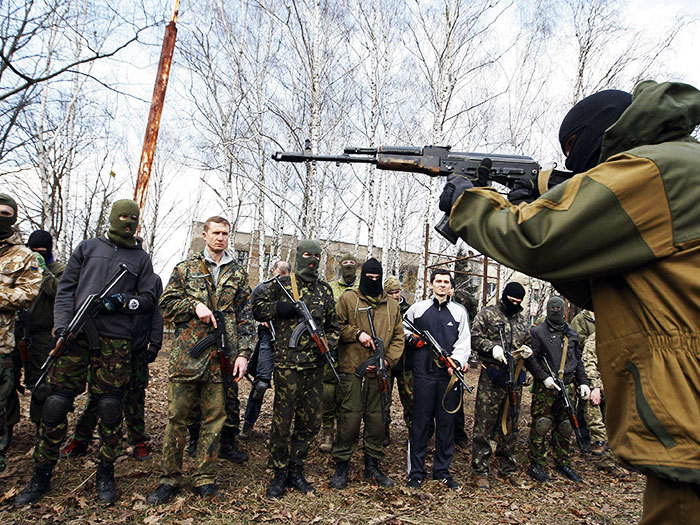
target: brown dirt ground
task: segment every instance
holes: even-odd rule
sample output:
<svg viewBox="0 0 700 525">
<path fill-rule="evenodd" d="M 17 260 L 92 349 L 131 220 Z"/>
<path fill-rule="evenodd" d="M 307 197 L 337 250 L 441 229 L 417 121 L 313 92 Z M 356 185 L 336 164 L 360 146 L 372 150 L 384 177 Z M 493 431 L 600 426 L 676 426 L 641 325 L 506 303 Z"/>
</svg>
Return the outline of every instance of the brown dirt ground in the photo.
<svg viewBox="0 0 700 525">
<path fill-rule="evenodd" d="M 152 367 L 152 379 L 147 392 L 147 428 L 152 437 L 153 459 L 138 463 L 126 453 L 118 460 L 115 470 L 120 500 L 112 507 L 102 507 L 95 502 L 94 481 L 95 463 L 93 459 L 61 460 L 55 470 L 51 491 L 36 505 L 18 510 L 11 505 L 15 495 L 30 479 L 33 466 L 31 458 L 34 430 L 27 417 L 28 397 L 23 397 L 23 419 L 15 429 L 15 440 L 8 454 L 8 469 L 0 475 L 0 522 L 4 524 L 35 523 L 174 523 L 186 525 L 202 522 L 228 524 L 253 523 L 369 524 L 437 524 L 448 523 L 481 524 L 630 524 L 640 519 L 644 477 L 636 473 L 621 481 L 596 470 L 593 458 L 574 453 L 574 467 L 584 478 L 584 485 L 574 484 L 550 471 L 553 481 L 545 485 L 537 484 L 521 472 L 527 488 L 517 489 L 493 479 L 490 490 L 477 491 L 471 483 L 470 453 L 458 449 L 451 469 L 454 477 L 464 485 L 459 491 L 451 491 L 431 480 L 416 492 L 405 487 L 407 431 L 400 415 L 400 405 L 396 392 L 393 406 L 392 439 L 383 468 L 397 483 L 394 489 L 382 490 L 363 481 L 361 451 L 356 452 L 351 463 L 351 480 L 346 490 L 336 491 L 326 485 L 333 472 L 333 459 L 314 448 L 307 461 L 306 476 L 317 488 L 316 495 L 303 496 L 290 489 L 280 501 L 270 501 L 263 496 L 271 473 L 267 468 L 267 434 L 270 428 L 271 394 L 267 394 L 256 435 L 244 443 L 251 460 L 240 467 L 221 460 L 218 484 L 226 496 L 221 504 L 212 504 L 196 498 L 188 487 L 170 504 L 157 508 L 149 507 L 144 500 L 157 485 L 159 464 L 158 458 L 167 416 L 166 382 L 167 358 L 161 355 Z M 518 445 L 518 461 L 521 469 L 527 469 L 527 431 L 520 431 Z M 466 394 L 466 431 L 471 432 L 474 397 Z M 521 429 L 527 430 L 529 423 L 529 397 L 526 393 L 521 416 Z M 241 388 L 241 399 L 244 406 L 249 388 L 247 381 Z M 469 371 L 468 382 L 477 384 L 477 371 Z M 192 460 L 185 457 L 185 473 L 192 470 Z M 76 404 L 81 407 L 85 398 L 81 395 Z M 71 426 L 76 414 L 70 417 Z"/>
</svg>

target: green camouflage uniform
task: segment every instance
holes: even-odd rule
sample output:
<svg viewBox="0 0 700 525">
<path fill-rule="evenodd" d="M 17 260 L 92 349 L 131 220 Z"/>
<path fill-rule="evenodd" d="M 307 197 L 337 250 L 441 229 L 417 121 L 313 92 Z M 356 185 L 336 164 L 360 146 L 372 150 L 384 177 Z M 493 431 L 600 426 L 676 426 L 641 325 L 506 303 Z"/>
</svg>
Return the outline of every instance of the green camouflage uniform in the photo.
<svg viewBox="0 0 700 525">
<path fill-rule="evenodd" d="M 320 427 L 321 421 L 321 401 L 323 372 L 325 362 L 316 345 L 307 333 L 301 336 L 297 349 L 288 348 L 288 344 L 293 331 L 299 323 L 299 319 L 283 319 L 277 317 L 276 302 L 289 300 L 277 284 L 272 284 L 256 298 L 252 307 L 257 321 L 273 321 L 276 331 L 274 366 L 275 393 L 270 443 L 271 462 L 274 468 L 281 469 L 291 464 L 301 465 Z M 332 291 L 328 283 L 318 280 L 309 283 L 297 278 L 299 297 L 306 305 L 319 327 L 324 330 L 330 349 L 335 349 L 339 336 L 339 328 Z M 291 280 L 288 275 L 279 279 L 291 294 Z"/>
<path fill-rule="evenodd" d="M 187 421 L 191 411 L 198 403 L 201 408 L 202 418 L 195 463 L 194 487 L 214 483 L 219 444 L 219 436 L 226 418 L 221 374 L 215 347 L 205 350 L 199 358 L 190 357 L 189 351 L 197 342 L 211 333 L 213 327 L 200 321 L 195 312 L 196 305 L 200 302 L 211 307 L 207 294 L 202 264 L 204 257 L 202 253 L 176 265 L 159 303 L 165 320 L 174 324 L 175 331 L 169 359 L 168 417 L 163 446 L 160 483 L 178 486 L 182 483 L 182 461 L 186 438 Z M 222 264 L 213 292 L 219 308 L 225 315 L 231 362 L 237 357 L 249 358 L 254 328 L 249 301 L 250 291 L 245 270 L 232 260 Z"/>
<path fill-rule="evenodd" d="M 487 475 L 489 470 L 488 462 L 492 452 L 490 439 L 494 434 L 499 436 L 498 443 L 495 453 L 498 463 L 499 474 L 505 476 L 516 472 L 515 449 L 517 438 L 517 424 L 522 392 L 522 382 L 525 374 L 523 369 L 520 375 L 523 379 L 516 378 L 517 407 L 513 407 L 516 415 L 512 428 L 504 437 L 501 425 L 502 412 L 508 395 L 505 383 L 507 379 L 507 367 L 492 357 L 493 346 L 501 345 L 498 324 L 503 324 L 504 338 L 509 351 L 513 352 L 523 345 L 530 345 L 530 333 L 528 320 L 519 312 L 509 318 L 499 301 L 499 305 L 483 307 L 475 317 L 471 327 L 472 347 L 478 353 L 480 361 L 480 375 L 476 394 L 472 451 L 472 467 L 476 475 Z"/>
<path fill-rule="evenodd" d="M 24 246 L 20 235 L 16 233 L 0 241 L 0 470 L 4 470 L 4 459 L 1 452 L 8 446 L 8 434 L 6 414 L 6 406 L 8 399 L 15 389 L 15 377 L 11 355 L 15 347 L 15 340 L 14 335 L 16 311 L 26 307 L 38 294 L 42 279 L 42 274 L 33 252 Z"/>
<path fill-rule="evenodd" d="M 531 418 L 534 423 L 543 417 L 552 421 L 552 433 L 550 442 L 554 461 L 556 466 L 569 466 L 571 462 L 569 457 L 570 435 L 564 436 L 560 430 L 560 425 L 568 423 L 567 415 L 559 400 L 559 392 L 545 387 L 543 383 L 534 382 L 531 406 Z M 546 467 L 547 449 L 547 437 L 536 430 L 536 424 L 532 424 L 529 439 L 529 455 L 531 463 Z M 565 386 L 570 399 L 574 399 L 575 391 L 574 384 L 570 383 Z"/>
</svg>

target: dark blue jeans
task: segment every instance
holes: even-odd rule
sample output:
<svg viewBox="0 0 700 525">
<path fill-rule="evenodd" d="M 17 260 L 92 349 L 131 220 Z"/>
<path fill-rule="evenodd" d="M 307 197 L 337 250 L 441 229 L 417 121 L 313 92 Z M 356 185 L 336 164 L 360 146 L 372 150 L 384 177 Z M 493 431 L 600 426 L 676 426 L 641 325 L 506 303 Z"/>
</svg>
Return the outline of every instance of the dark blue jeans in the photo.
<svg viewBox="0 0 700 525">
<path fill-rule="evenodd" d="M 256 350 L 256 361 L 253 374 L 256 380 L 263 380 L 268 383 L 270 383 L 273 371 L 273 354 L 272 338 L 270 330 L 264 327 L 260 326 L 258 332 L 258 342 Z M 254 390 L 252 388 L 248 398 L 244 418 L 244 424 L 253 427 L 260 414 L 262 406 L 263 398 L 255 399 L 253 397 Z"/>
</svg>

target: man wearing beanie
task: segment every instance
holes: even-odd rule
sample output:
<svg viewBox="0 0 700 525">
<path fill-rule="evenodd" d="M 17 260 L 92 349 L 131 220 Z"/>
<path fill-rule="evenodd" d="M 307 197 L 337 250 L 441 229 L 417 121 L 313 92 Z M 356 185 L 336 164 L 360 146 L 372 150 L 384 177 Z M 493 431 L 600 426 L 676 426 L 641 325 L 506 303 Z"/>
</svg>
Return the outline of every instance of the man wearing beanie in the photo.
<svg viewBox="0 0 700 525">
<path fill-rule="evenodd" d="M 15 377 L 11 355 L 15 346 L 15 313 L 26 306 L 38 295 L 42 278 L 42 274 L 37 259 L 29 249 L 24 246 L 20 235 L 12 228 L 17 219 L 17 204 L 9 195 L 0 193 L 0 260 L 3 270 L 0 274 L 0 472 L 5 469 L 4 452 L 9 443 L 9 432 L 6 411 L 8 400 L 15 391 Z"/>
<path fill-rule="evenodd" d="M 332 455 L 336 463 L 335 472 L 330 482 L 331 487 L 342 490 L 347 484 L 350 458 L 356 447 L 360 432 L 361 421 L 364 421 L 363 443 L 364 457 L 364 477 L 384 487 L 390 487 L 395 484 L 379 469 L 379 463 L 384 457 L 385 422 L 375 365 L 368 369 L 362 378 L 355 375 L 356 369 L 376 353 L 368 314 L 372 316 L 376 336 L 383 341 L 385 366 L 392 367 L 397 363 L 403 351 L 404 337 L 399 304 L 382 289 L 382 265 L 372 257 L 362 265 L 359 287 L 344 292 L 338 301 L 336 308 L 340 325 L 340 339 L 338 348 L 339 368 L 342 374 L 338 388 L 341 401 L 338 413 L 338 428 Z"/>
<path fill-rule="evenodd" d="M 272 283 L 253 302 L 253 312 L 258 322 L 274 322 L 276 333 L 274 364 L 274 377 L 275 391 L 271 431 L 269 440 L 270 460 L 275 472 L 265 494 L 272 499 L 282 497 L 288 485 L 303 493 L 314 492 L 313 488 L 304 477 L 303 464 L 311 445 L 319 430 L 321 423 L 321 399 L 325 361 L 316 344 L 306 331 L 301 335 L 296 348 L 290 348 L 290 340 L 294 331 L 302 321 L 296 306 L 281 289 L 279 283 Z M 319 267 L 321 256 L 321 244 L 315 240 L 303 240 L 298 243 L 296 251 L 296 263 L 294 273 L 278 280 L 295 300 L 305 304 L 319 329 L 323 331 L 331 351 L 335 350 L 340 334 L 331 285 L 319 279 Z"/>
<path fill-rule="evenodd" d="M 115 501 L 117 496 L 114 478 L 114 463 L 121 453 L 122 441 L 122 396 L 129 379 L 132 327 L 135 315 L 150 313 L 156 305 L 156 279 L 149 255 L 144 251 L 135 235 L 139 217 L 138 205 L 132 200 L 119 200 L 113 204 L 109 218 L 110 226 L 107 233 L 97 238 L 82 241 L 73 252 L 58 285 L 54 307 L 54 334 L 57 338 L 61 336 L 80 307 L 89 296 L 97 292 L 119 272 L 122 263 L 130 270 L 112 289 L 109 295 L 103 299 L 101 311 L 72 342 L 46 377 L 50 392 L 44 404 L 38 437 L 33 456 L 35 467 L 32 479 L 16 498 L 15 503 L 21 505 L 37 502 L 49 489 L 52 473 L 59 456 L 59 448 L 67 434 L 67 415 L 73 408 L 74 398 L 84 391 L 88 368 L 93 368 L 91 390 L 98 398 L 100 444 L 95 482 L 99 502 L 109 504 Z"/>
<path fill-rule="evenodd" d="M 338 397 L 337 388 L 337 382 L 333 373 L 328 367 L 324 372 L 322 424 L 319 449 L 323 452 L 331 452 L 334 440 L 334 428 L 340 401 Z M 330 283 L 333 292 L 334 300 L 337 302 L 343 293 L 347 290 L 353 289 L 357 287 L 357 259 L 351 253 L 342 254 L 339 264 L 339 269 L 340 275 L 338 279 Z"/>
<path fill-rule="evenodd" d="M 525 296 L 525 289 L 519 282 L 511 281 L 505 287 L 497 305 L 483 307 L 476 315 L 472 324 L 472 348 L 478 353 L 480 362 L 480 373 L 476 396 L 472 449 L 472 463 L 476 488 L 489 489 L 489 462 L 492 452 L 490 441 L 491 435 L 498 435 L 498 444 L 495 452 L 498 476 L 504 482 L 517 487 L 523 487 L 518 477 L 515 456 L 518 428 L 518 417 L 525 374 L 522 362 L 533 354 L 530 345 L 530 325 L 523 313 L 521 304 Z M 507 385 L 509 377 L 506 353 L 512 354 L 514 361 L 514 382 L 512 386 L 516 395 L 516 404 L 512 406 Z"/>
<path fill-rule="evenodd" d="M 584 401 L 590 397 L 589 382 L 585 372 L 578 343 L 578 336 L 565 320 L 564 301 L 559 297 L 551 297 L 547 303 L 546 321 L 530 329 L 532 354 L 524 363 L 533 376 L 534 380 L 531 408 L 531 426 L 529 440 L 529 456 L 531 463 L 528 473 L 531 477 L 540 482 L 550 481 L 546 468 L 548 436 L 551 429 L 551 439 L 552 453 L 556 470 L 565 477 L 574 482 L 580 483 L 583 479 L 573 470 L 569 456 L 569 447 L 573 429 L 563 404 L 559 401 L 560 389 L 548 370 L 547 366 L 564 381 L 570 400 L 575 398 L 574 388 L 578 388 L 578 394 Z"/>
<path fill-rule="evenodd" d="M 53 239 L 49 232 L 42 230 L 37 230 L 30 235 L 27 241 L 27 247 L 37 254 L 40 262 L 44 262 L 44 269 L 39 294 L 31 304 L 21 312 L 19 318 L 23 325 L 22 332 L 29 337 L 29 360 L 24 364 L 25 372 L 25 385 L 29 387 L 33 386 L 40 375 L 40 370 L 53 346 L 54 341 L 53 332 L 54 322 L 53 309 L 57 288 L 65 268 L 65 264 L 55 260 L 53 253 Z M 36 392 L 32 392 L 30 407 L 30 418 L 39 431 L 44 400 Z"/>
</svg>

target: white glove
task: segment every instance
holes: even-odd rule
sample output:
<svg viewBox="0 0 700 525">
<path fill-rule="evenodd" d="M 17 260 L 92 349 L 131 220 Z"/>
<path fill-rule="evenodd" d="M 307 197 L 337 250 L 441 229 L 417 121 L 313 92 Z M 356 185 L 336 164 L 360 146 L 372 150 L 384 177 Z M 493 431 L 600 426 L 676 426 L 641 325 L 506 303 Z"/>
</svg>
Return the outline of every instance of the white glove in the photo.
<svg viewBox="0 0 700 525">
<path fill-rule="evenodd" d="M 550 376 L 544 380 L 544 386 L 548 389 L 550 389 L 560 391 L 560 387 L 556 384 L 555 379 Z"/>
<path fill-rule="evenodd" d="M 516 353 L 518 353 L 523 359 L 527 359 L 531 356 L 533 352 L 531 348 L 524 344 L 522 346 L 517 349 Z"/>
<path fill-rule="evenodd" d="M 492 350 L 492 354 L 494 358 L 495 359 L 505 364 L 507 363 L 504 350 L 500 345 L 495 345 Z"/>
<path fill-rule="evenodd" d="M 581 399 L 586 400 L 590 398 L 590 394 L 591 392 L 590 387 L 587 385 L 583 384 L 579 386 L 579 394 Z"/>
</svg>

